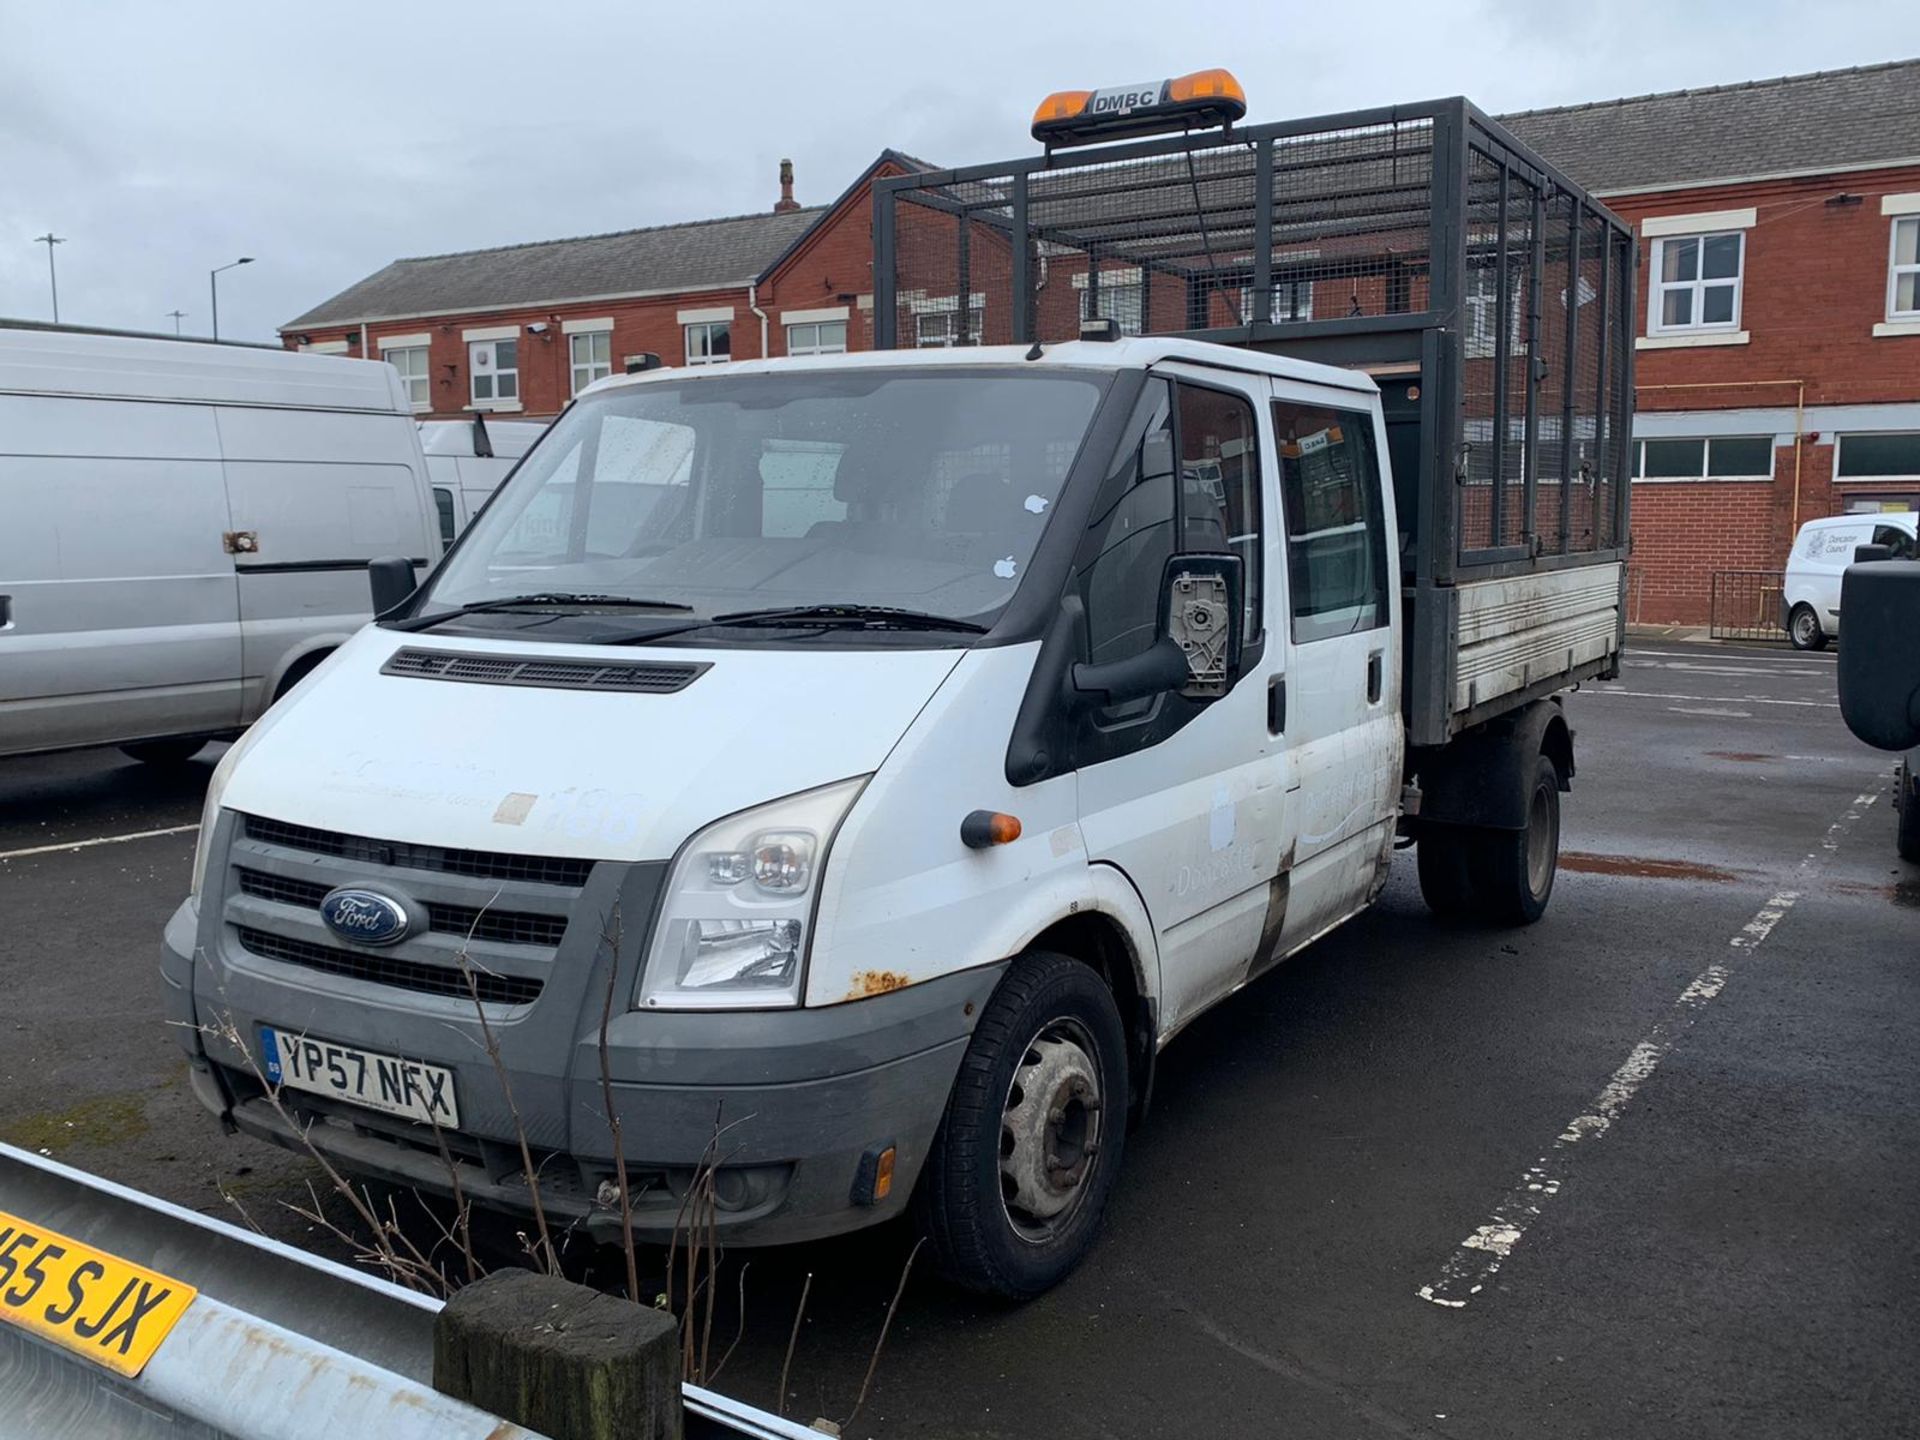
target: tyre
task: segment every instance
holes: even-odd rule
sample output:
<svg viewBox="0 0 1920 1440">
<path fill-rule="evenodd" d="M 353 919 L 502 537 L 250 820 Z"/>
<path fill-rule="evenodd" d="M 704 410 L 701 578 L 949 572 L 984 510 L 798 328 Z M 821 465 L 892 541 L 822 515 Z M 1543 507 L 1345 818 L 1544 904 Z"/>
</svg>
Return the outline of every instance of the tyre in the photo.
<svg viewBox="0 0 1920 1440">
<path fill-rule="evenodd" d="M 126 756 L 140 763 L 157 766 L 170 766 L 184 763 L 202 750 L 207 742 L 204 738 L 189 737 L 143 741 L 127 744 L 119 747 Z"/>
<path fill-rule="evenodd" d="M 1423 826 L 1415 848 L 1418 874 L 1422 898 L 1432 913 L 1443 918 L 1461 918 L 1474 913 L 1476 896 L 1469 859 L 1480 833 L 1463 827 Z"/>
<path fill-rule="evenodd" d="M 1901 767 L 1898 792 L 1899 802 L 1897 837 L 1898 854 L 1905 860 L 1920 864 L 1920 772 L 1916 771 L 1913 761 L 1909 759 Z"/>
<path fill-rule="evenodd" d="M 1483 829 L 1477 837 L 1470 858 L 1478 911 L 1494 924 L 1531 925 L 1544 914 L 1552 891 L 1558 860 L 1560 809 L 1559 773 L 1553 761 L 1544 754 L 1535 758 L 1525 828 L 1516 831 Z"/>
<path fill-rule="evenodd" d="M 1828 637 L 1822 629 L 1817 614 L 1812 606 L 1802 602 L 1794 606 L 1789 614 L 1788 625 L 1789 638 L 1795 650 L 1816 651 L 1823 650 L 1828 642 Z"/>
<path fill-rule="evenodd" d="M 1097 972 L 1073 958 L 1050 952 L 1030 952 L 1016 958 L 980 1016 L 914 1196 L 915 1219 L 941 1272 L 955 1285 L 982 1294 L 1022 1301 L 1045 1292 L 1071 1272 L 1090 1248 L 1122 1161 L 1128 1105 L 1128 1066 L 1124 1026 L 1112 993 Z"/>
</svg>

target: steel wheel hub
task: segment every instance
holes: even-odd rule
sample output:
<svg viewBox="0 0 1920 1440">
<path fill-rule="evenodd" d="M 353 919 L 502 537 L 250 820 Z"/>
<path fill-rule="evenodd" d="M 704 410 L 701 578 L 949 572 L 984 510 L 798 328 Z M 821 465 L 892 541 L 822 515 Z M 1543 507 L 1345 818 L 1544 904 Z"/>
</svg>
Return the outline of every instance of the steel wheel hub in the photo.
<svg viewBox="0 0 1920 1440">
<path fill-rule="evenodd" d="M 1050 1027 L 1030 1044 L 1012 1079 L 1002 1119 L 1001 1168 L 1003 1199 L 1017 1230 L 1045 1232 L 1078 1204 L 1099 1147 L 1102 1102 L 1098 1067 L 1086 1047 L 1061 1027 Z"/>
</svg>

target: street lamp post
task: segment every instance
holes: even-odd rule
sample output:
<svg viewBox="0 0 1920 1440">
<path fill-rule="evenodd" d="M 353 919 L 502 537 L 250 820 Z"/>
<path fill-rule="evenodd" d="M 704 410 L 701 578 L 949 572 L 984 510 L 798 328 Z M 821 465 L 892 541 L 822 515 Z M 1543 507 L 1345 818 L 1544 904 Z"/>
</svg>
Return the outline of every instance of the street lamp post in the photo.
<svg viewBox="0 0 1920 1440">
<path fill-rule="evenodd" d="M 177 309 L 167 313 L 168 318 L 172 318 L 175 324 L 176 335 L 181 335 L 181 321 L 185 316 L 188 313 Z"/>
<path fill-rule="evenodd" d="M 65 243 L 64 237 L 57 237 L 50 231 L 41 237 L 35 237 L 35 243 L 44 243 L 48 246 L 49 275 L 52 300 L 53 322 L 58 325 L 59 321 L 57 286 L 54 257 L 54 246 L 60 243 Z"/>
<path fill-rule="evenodd" d="M 218 326 L 217 281 L 218 274 L 226 270 L 253 263 L 253 257 L 241 257 L 235 261 L 210 271 L 210 286 L 212 338 L 217 341 L 219 337 Z"/>
</svg>

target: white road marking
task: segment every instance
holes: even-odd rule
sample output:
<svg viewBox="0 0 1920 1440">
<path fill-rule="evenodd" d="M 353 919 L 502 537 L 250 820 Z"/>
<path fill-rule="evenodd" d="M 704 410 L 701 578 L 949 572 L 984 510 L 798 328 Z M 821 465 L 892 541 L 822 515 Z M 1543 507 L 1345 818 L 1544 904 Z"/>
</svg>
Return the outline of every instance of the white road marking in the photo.
<svg viewBox="0 0 1920 1440">
<path fill-rule="evenodd" d="M 1460 1309 L 1481 1293 L 1564 1182 L 1568 1150 L 1603 1136 L 1708 1004 L 1721 993 L 1739 957 L 1761 945 L 1798 900 L 1800 891 L 1782 888 L 1729 941 L 1729 953 L 1705 967 L 1678 996 L 1670 1010 L 1633 1049 L 1583 1114 L 1576 1116 L 1491 1211 L 1487 1222 L 1468 1235 L 1444 1264 L 1437 1280 L 1417 1290 L 1418 1297 L 1443 1308 Z M 1858 795 L 1841 817 L 1828 828 L 1818 850 L 1810 851 L 1797 866 L 1796 882 L 1808 880 L 1837 848 L 1844 833 L 1879 797 L 1878 792 Z"/>
<path fill-rule="evenodd" d="M 190 824 L 111 836 L 100 837 L 65 843 L 39 846 L 0 852 L 0 861 L 45 854 L 75 851 L 93 847 L 195 832 L 200 828 L 198 823 Z"/>
<path fill-rule="evenodd" d="M 1644 692 L 1622 689 L 1612 685 L 1580 690 L 1581 695 L 1594 695 L 1671 700 L 1717 702 L 1740 704 L 1758 704 L 1793 707 L 1838 709 L 1837 702 L 1764 698 L 1751 696 L 1733 697 L 1704 696 L 1662 692 Z"/>
<path fill-rule="evenodd" d="M 1702 707 L 1668 706 L 1669 711 L 1673 713 L 1731 718 L 1753 718 L 1753 713 L 1749 711 L 1722 708 Z"/>
<path fill-rule="evenodd" d="M 1789 666 L 1806 662 L 1833 664 L 1837 657 L 1830 653 L 1811 653 L 1780 651 L 1758 654 L 1748 651 L 1726 651 L 1717 646 L 1694 652 L 1668 652 L 1644 649 L 1630 644 L 1623 653 L 1629 657 L 1656 656 L 1666 658 L 1698 661 L 1702 656 L 1716 653 L 1736 655 L 1744 659 L 1778 661 L 1787 661 Z"/>
<path fill-rule="evenodd" d="M 1631 660 L 1626 663 L 1626 668 L 1634 669 L 1663 670 L 1695 674 L 1754 676 L 1769 678 L 1783 678 L 1783 673 L 1775 670 L 1751 666 L 1721 665 L 1705 665 L 1678 661 L 1670 663 Z M 1824 677 L 1809 676 L 1784 678 L 1802 678 L 1824 682 Z"/>
</svg>

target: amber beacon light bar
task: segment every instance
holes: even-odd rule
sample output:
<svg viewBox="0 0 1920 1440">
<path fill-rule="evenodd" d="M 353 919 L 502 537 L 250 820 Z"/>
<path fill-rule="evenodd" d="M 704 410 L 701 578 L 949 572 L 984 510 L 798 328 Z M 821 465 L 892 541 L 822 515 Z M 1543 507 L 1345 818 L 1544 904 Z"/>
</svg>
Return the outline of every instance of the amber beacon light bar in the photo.
<svg viewBox="0 0 1920 1440">
<path fill-rule="evenodd" d="M 1081 145 L 1119 138 L 1231 125 L 1246 115 L 1246 94 L 1237 79 L 1226 69 L 1214 68 L 1163 81 L 1093 90 L 1067 90 L 1049 95 L 1036 110 L 1031 127 L 1032 137 L 1051 147 Z"/>
</svg>

